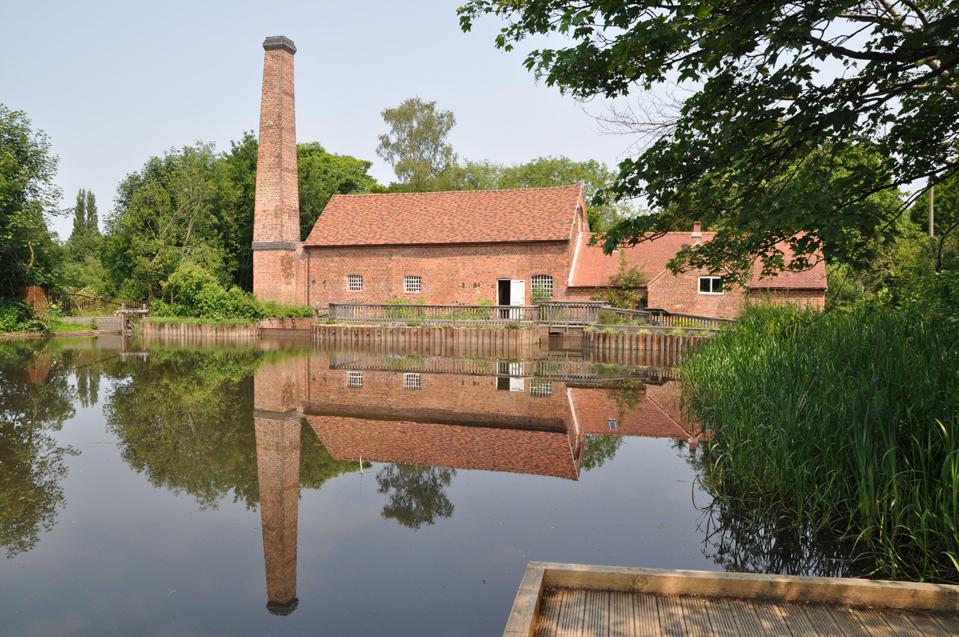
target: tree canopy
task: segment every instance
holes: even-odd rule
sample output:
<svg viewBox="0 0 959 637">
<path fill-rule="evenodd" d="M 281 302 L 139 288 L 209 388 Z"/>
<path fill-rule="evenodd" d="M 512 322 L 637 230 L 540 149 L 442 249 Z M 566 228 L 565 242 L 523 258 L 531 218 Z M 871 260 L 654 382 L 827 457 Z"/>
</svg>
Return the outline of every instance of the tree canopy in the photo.
<svg viewBox="0 0 959 637">
<path fill-rule="evenodd" d="M 47 225 L 47 217 L 56 213 L 61 191 L 53 183 L 58 160 L 51 154 L 49 141 L 43 131 L 34 131 L 28 118 L 23 112 L 10 110 L 0 103 L 0 296 L 13 297 L 18 287 L 28 285 L 55 286 L 60 282 L 62 253 Z"/>
<path fill-rule="evenodd" d="M 383 110 L 382 116 L 389 128 L 388 132 L 380 135 L 377 154 L 392 165 L 401 184 L 414 191 L 434 190 L 437 178 L 456 165 L 456 156 L 447 138 L 456 121 L 453 112 L 438 108 L 435 101 L 426 101 L 417 97 L 406 100 L 396 107 Z"/>
<path fill-rule="evenodd" d="M 620 242 L 635 242 L 699 219 L 720 232 L 708 246 L 689 246 L 673 264 L 742 271 L 750 255 L 762 255 L 769 270 L 785 266 L 777 244 L 785 240 L 799 257 L 797 268 L 822 244 L 837 243 L 840 251 L 854 252 L 876 234 L 889 231 L 891 220 L 862 204 L 880 190 L 900 188 L 920 180 L 942 181 L 959 171 L 956 144 L 959 127 L 959 88 L 957 84 L 959 4 L 954 0 L 924 2 L 831 0 L 817 3 L 775 2 L 610 2 L 606 0 L 470 0 L 459 9 L 462 29 L 469 31 L 480 16 L 491 13 L 505 21 L 495 45 L 507 51 L 530 37 L 560 34 L 562 46 L 531 49 L 524 64 L 551 85 L 582 99 L 597 96 L 616 98 L 678 86 L 688 94 L 671 117 L 637 122 L 650 139 L 642 152 L 622 162 L 616 182 L 604 195 L 612 199 L 643 196 L 654 212 L 619 224 L 607 237 L 607 250 Z M 862 144 L 874 147 L 882 161 L 860 163 L 824 190 L 814 187 L 850 147 Z M 846 237 L 840 229 L 850 223 L 859 232 Z M 807 239 L 794 239 L 798 232 L 808 232 Z"/>
<path fill-rule="evenodd" d="M 247 290 L 252 289 L 252 240 L 258 143 L 252 133 L 245 133 L 226 153 L 217 153 L 211 144 L 198 144 L 166 152 L 163 156 L 150 158 L 140 170 L 127 176 L 118 189 L 116 209 L 108 221 L 100 255 L 107 272 L 111 293 L 134 299 L 154 299 L 165 283 L 184 261 L 193 264 L 210 273 L 226 288 L 235 285 Z M 330 154 L 318 142 L 298 145 L 298 162 L 301 228 L 304 233 L 311 228 L 332 194 L 383 190 L 368 173 L 370 162 L 343 155 Z"/>
</svg>

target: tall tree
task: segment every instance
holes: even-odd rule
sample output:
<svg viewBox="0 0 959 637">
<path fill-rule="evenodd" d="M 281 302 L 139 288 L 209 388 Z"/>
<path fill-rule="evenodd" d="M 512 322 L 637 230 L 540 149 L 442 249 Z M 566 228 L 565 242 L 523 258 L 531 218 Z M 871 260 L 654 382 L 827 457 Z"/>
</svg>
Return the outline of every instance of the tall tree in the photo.
<svg viewBox="0 0 959 637">
<path fill-rule="evenodd" d="M 57 214 L 56 206 L 60 198 L 60 192 L 53 182 L 58 160 L 51 154 L 49 141 L 43 131 L 33 131 L 26 113 L 10 110 L 0 103 L 0 297 L 14 297 L 18 287 L 26 285 L 56 286 L 61 280 L 61 251 L 47 225 L 47 217 Z"/>
<path fill-rule="evenodd" d="M 96 237 L 100 235 L 98 214 L 95 195 L 93 192 L 88 190 L 86 193 L 86 200 L 85 204 L 86 214 L 85 224 L 87 235 L 92 237 Z"/>
<path fill-rule="evenodd" d="M 332 195 L 357 193 L 380 192 L 385 190 L 368 172 L 371 162 L 350 156 L 330 153 L 318 142 L 298 144 L 297 155 L 299 186 L 301 236 L 305 238 L 313 226 Z"/>
<path fill-rule="evenodd" d="M 620 223 L 608 237 L 607 250 L 622 241 L 639 241 L 698 219 L 721 230 L 714 241 L 682 251 L 673 265 L 742 270 L 753 255 L 761 255 L 769 269 L 785 266 L 776 246 L 782 240 L 802 259 L 830 241 L 844 251 L 854 252 L 873 235 L 890 231 L 891 222 L 861 204 L 875 192 L 923 180 L 942 181 L 959 171 L 955 140 L 959 139 L 959 45 L 959 2 L 953 0 L 908 1 L 836 0 L 798 3 L 781 0 L 759 4 L 748 0 L 663 3 L 596 0 L 470 0 L 459 10 L 462 29 L 468 30 L 481 15 L 494 14 L 505 20 L 495 45 L 508 51 L 526 38 L 561 33 L 560 47 L 532 49 L 524 64 L 554 86 L 577 97 L 624 97 L 639 91 L 667 90 L 676 81 L 689 95 L 670 118 L 637 122 L 650 141 L 638 155 L 622 162 L 609 198 L 644 196 L 655 212 Z M 814 186 L 849 145 L 872 143 L 884 161 L 863 163 L 824 192 Z M 799 231 L 810 231 L 809 240 L 791 241 Z M 858 232 L 844 234 L 849 225 Z"/>
<path fill-rule="evenodd" d="M 382 110 L 382 116 L 389 129 L 387 133 L 380 135 L 377 154 L 390 163 L 402 185 L 408 190 L 419 191 L 432 189 L 433 182 L 456 164 L 456 156 L 447 138 L 455 123 L 455 115 L 450 111 L 439 109 L 435 101 L 425 101 L 417 97 L 405 100 L 398 107 Z"/>
<path fill-rule="evenodd" d="M 73 241 L 77 240 L 86 235 L 87 222 L 86 207 L 86 194 L 83 188 L 77 192 L 76 201 L 73 211 L 74 215 L 72 231 L 69 240 Z"/>
</svg>

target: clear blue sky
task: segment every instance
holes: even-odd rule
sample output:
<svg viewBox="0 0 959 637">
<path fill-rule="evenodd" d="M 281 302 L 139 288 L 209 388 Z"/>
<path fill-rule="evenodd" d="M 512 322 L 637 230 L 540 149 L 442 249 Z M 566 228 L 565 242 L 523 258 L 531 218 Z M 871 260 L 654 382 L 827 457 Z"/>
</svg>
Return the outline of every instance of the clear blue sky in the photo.
<svg viewBox="0 0 959 637">
<path fill-rule="evenodd" d="M 467 35 L 459 30 L 455 0 L 417 0 L 413 2 L 249 2 L 241 1 L 77 2 L 33 0 L 4 6 L 0 28 L 5 50 L 0 69 L 0 104 L 27 112 L 35 127 L 45 130 L 60 161 L 57 181 L 64 193 L 63 207 L 71 205 L 77 189 L 84 187 L 96 192 L 102 219 L 112 207 L 117 184 L 126 174 L 138 169 L 149 156 L 199 140 L 213 142 L 221 151 L 246 130 L 257 130 L 264 35 L 284 34 L 297 44 L 296 67 L 297 130 L 299 141 L 320 141 L 328 150 L 374 161 L 373 175 L 384 183 L 393 179 L 392 169 L 375 155 L 378 134 L 384 131 L 380 111 L 414 95 L 436 101 L 458 117 L 450 140 L 461 157 L 514 163 L 549 154 L 617 163 L 630 140 L 602 133 L 592 115 L 605 111 L 601 104 L 583 105 L 540 83 L 524 68 L 522 52 L 503 53 L 492 46 L 499 22 L 489 17 Z M 53 225 L 63 239 L 69 233 L 70 219 L 57 219 Z"/>
</svg>

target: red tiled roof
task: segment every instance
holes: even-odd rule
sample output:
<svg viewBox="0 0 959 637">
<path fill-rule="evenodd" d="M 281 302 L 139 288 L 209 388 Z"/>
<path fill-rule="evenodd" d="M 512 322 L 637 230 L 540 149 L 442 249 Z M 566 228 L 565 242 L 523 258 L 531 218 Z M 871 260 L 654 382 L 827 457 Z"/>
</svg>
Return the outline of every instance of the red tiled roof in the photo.
<svg viewBox="0 0 959 637">
<path fill-rule="evenodd" d="M 632 246 L 622 248 L 609 255 L 604 254 L 601 245 L 589 246 L 588 242 L 593 235 L 585 234 L 581 235 L 571 282 L 572 287 L 600 287 L 608 285 L 609 278 L 618 273 L 621 255 L 625 255 L 627 267 L 637 266 L 644 274 L 648 283 L 665 271 L 667 262 L 684 246 L 711 240 L 716 234 L 712 232 L 702 232 L 699 239 L 694 238 L 690 232 L 669 232 L 664 236 Z M 760 278 L 757 270 L 748 284 L 748 288 L 785 289 L 826 289 L 826 276 L 824 260 L 820 260 L 808 270 L 800 272 L 786 271 L 772 277 Z M 788 248 L 783 251 L 788 255 Z"/>
<path fill-rule="evenodd" d="M 570 240 L 577 205 L 582 203 L 582 184 L 568 186 L 503 190 L 373 194 L 333 195 L 304 243 L 305 246 L 389 245 L 547 241 Z"/>
<path fill-rule="evenodd" d="M 331 416 L 307 415 L 307 420 L 327 451 L 336 460 L 363 460 L 530 474 L 556 477 L 578 480 L 578 468 L 567 432 L 549 432 L 453 425 L 408 421 L 390 421 Z"/>
</svg>

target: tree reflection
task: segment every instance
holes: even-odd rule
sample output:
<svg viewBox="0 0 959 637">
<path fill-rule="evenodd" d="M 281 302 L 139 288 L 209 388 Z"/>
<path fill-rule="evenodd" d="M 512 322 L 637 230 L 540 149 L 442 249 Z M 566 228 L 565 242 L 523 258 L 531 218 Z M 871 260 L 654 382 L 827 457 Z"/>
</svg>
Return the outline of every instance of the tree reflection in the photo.
<svg viewBox="0 0 959 637">
<path fill-rule="evenodd" d="M 589 471 L 597 468 L 613 458 L 620 447 L 623 440 L 622 436 L 600 435 L 588 435 L 585 439 L 584 447 L 581 453 L 581 462 L 580 466 L 583 471 Z"/>
<path fill-rule="evenodd" d="M 48 531 L 54 526 L 58 509 L 65 503 L 61 482 L 68 474 L 64 456 L 78 453 L 72 447 L 59 444 L 51 432 L 58 431 L 66 420 L 74 415 L 73 395 L 67 381 L 67 369 L 53 360 L 49 352 L 33 343 L 0 343 L 0 546 L 4 547 L 8 558 L 31 549 L 36 545 L 42 532 Z"/>
<path fill-rule="evenodd" d="M 243 501 L 249 509 L 255 507 L 259 500 L 255 433 L 253 423 L 253 374 L 259 365 L 275 357 L 293 355 L 285 352 L 266 353 L 253 350 L 195 350 L 151 348 L 149 362 L 133 360 L 124 365 L 125 379 L 118 383 L 108 399 L 104 411 L 109 429 L 118 438 L 122 457 L 133 468 L 147 477 L 151 484 L 190 494 L 204 507 L 215 507 L 218 500 L 232 493 L 234 501 Z M 305 487 L 318 488 L 331 477 L 358 469 L 357 463 L 334 461 L 306 424 L 301 425 L 300 481 Z"/>
<path fill-rule="evenodd" d="M 376 475 L 379 492 L 389 495 L 389 501 L 382 510 L 383 517 L 394 519 L 402 525 L 417 530 L 424 525 L 432 525 L 439 519 L 452 517 L 454 506 L 446 495 L 445 490 L 450 484 L 456 473 L 455 469 L 414 465 L 391 464 L 383 467 Z"/>
</svg>

